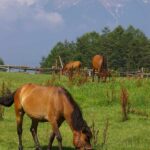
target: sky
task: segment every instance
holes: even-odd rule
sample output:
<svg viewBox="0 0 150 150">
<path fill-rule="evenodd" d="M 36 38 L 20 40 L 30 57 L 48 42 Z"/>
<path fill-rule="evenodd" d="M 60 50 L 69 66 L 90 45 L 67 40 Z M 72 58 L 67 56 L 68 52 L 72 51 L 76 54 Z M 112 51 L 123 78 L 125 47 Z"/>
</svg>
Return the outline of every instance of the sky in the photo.
<svg viewBox="0 0 150 150">
<path fill-rule="evenodd" d="M 150 38 L 150 21 L 149 17 L 150 11 L 150 0 L 0 0 L 0 57 L 4 60 L 5 64 L 12 65 L 22 65 L 35 67 L 39 66 L 39 64 L 43 56 L 47 56 L 50 52 L 53 47 L 60 41 L 74 41 L 85 33 L 95 31 L 100 33 L 104 27 L 108 27 L 113 30 L 116 26 L 121 25 L 126 28 L 130 25 L 140 29 Z"/>
</svg>

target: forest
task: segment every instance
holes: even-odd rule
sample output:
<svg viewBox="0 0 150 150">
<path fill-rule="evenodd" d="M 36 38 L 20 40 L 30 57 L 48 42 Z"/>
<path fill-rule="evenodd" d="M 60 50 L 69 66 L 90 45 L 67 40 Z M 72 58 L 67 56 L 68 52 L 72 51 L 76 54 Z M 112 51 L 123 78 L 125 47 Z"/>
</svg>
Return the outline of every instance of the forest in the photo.
<svg viewBox="0 0 150 150">
<path fill-rule="evenodd" d="M 59 55 L 62 59 L 63 63 L 66 63 L 73 60 L 77 60 L 81 61 L 84 67 L 91 68 L 91 61 L 92 57 L 96 54 L 100 54 L 105 56 L 107 59 L 107 61 L 109 69 L 111 69 L 119 71 L 126 71 L 137 70 L 141 68 L 141 67 L 148 68 L 150 67 L 150 40 L 141 30 L 136 28 L 131 25 L 126 28 L 125 28 L 120 25 L 115 28 L 116 29 L 111 30 L 107 27 L 103 27 L 105 28 L 99 33 L 95 31 L 91 32 L 88 32 L 77 38 L 76 41 L 70 41 L 66 40 L 63 42 L 58 42 L 50 51 L 48 55 L 49 56 L 42 57 L 42 59 L 40 63 L 41 67 L 50 67 L 56 64 L 56 60 L 58 60 Z"/>
</svg>

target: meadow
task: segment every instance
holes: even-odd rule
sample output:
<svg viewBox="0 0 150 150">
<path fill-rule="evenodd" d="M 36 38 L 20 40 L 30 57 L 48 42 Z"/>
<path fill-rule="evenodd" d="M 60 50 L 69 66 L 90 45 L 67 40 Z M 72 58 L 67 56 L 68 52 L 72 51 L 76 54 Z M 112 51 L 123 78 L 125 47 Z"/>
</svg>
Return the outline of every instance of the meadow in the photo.
<svg viewBox="0 0 150 150">
<path fill-rule="evenodd" d="M 64 86 L 72 95 L 82 110 L 84 118 L 91 127 L 94 121 L 94 128 L 97 134 L 95 132 L 95 141 L 93 141 L 95 150 L 150 150 L 150 95 L 150 79 L 124 78 L 113 78 L 110 82 L 104 83 L 91 82 L 91 77 L 83 84 L 75 84 L 78 82 L 72 81 L 69 82 L 67 77 L 60 77 L 56 75 L 50 75 L 17 73 L 12 73 L 0 72 L 0 87 L 3 83 L 3 82 L 7 83 L 13 92 L 17 88 L 26 83 L 35 83 L 45 85 L 51 84 Z M 0 120 L 0 150 L 17 150 L 18 146 L 18 139 L 16 129 L 16 122 L 15 118 L 14 105 L 8 108 L 4 108 L 4 115 L 2 120 Z M 25 115 L 23 125 L 23 142 L 24 150 L 34 150 L 34 143 L 30 131 L 29 131 L 31 123 L 30 119 Z M 48 143 L 49 134 L 51 130 L 51 127 L 49 123 L 40 123 L 38 127 L 38 132 L 39 140 L 43 150 L 45 150 Z M 72 141 L 72 133 L 68 125 L 64 122 L 60 128 L 62 136 L 64 150 L 73 150 L 74 148 Z M 123 121 L 122 116 L 121 102 L 120 98 L 122 88 L 127 89 L 128 101 L 129 105 L 132 111 L 128 114 L 128 119 L 125 121 Z M 54 145 L 54 149 L 57 149 L 57 142 L 55 139 Z"/>
</svg>

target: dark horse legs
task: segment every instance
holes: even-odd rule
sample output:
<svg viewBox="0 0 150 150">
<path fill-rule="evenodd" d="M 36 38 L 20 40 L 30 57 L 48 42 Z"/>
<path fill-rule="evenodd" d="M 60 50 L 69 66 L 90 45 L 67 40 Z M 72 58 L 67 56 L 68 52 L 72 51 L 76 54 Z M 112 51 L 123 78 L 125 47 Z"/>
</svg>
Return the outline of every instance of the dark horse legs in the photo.
<svg viewBox="0 0 150 150">
<path fill-rule="evenodd" d="M 58 144 L 59 150 L 62 150 L 62 139 L 59 129 L 59 127 L 64 120 L 65 119 L 60 119 L 59 122 L 55 121 L 52 122 L 52 124 L 51 122 L 53 131 L 50 137 L 49 145 L 48 146 L 48 150 L 51 150 L 52 148 L 52 144 L 55 137 L 55 135 L 58 141 Z M 22 127 L 24 112 L 19 110 L 16 110 L 16 117 L 17 127 L 17 131 L 19 142 L 18 150 L 23 150 L 22 139 Z M 32 120 L 32 122 L 30 130 L 32 134 L 35 144 L 36 148 L 36 150 L 41 150 L 37 135 L 37 130 L 38 122 L 36 120 Z"/>
<path fill-rule="evenodd" d="M 24 112 L 20 111 L 16 111 L 16 117 L 17 127 L 17 131 L 19 142 L 19 147 L 18 148 L 19 150 L 23 150 L 22 141 L 22 124 L 23 120 Z"/>
<path fill-rule="evenodd" d="M 22 141 L 22 125 L 24 113 L 23 111 L 18 111 L 17 109 L 16 114 L 17 128 L 17 132 L 19 141 L 19 145 L 18 149 L 21 150 L 23 150 Z M 31 131 L 36 147 L 36 150 L 41 150 L 40 147 L 37 136 L 36 132 L 37 134 L 37 128 L 38 122 L 37 122 L 33 120 L 32 119 L 32 123 L 30 131 Z"/>
<path fill-rule="evenodd" d="M 52 148 L 52 144 L 54 140 L 55 137 L 55 135 L 58 141 L 58 144 L 59 150 L 62 150 L 62 139 L 59 129 L 60 126 L 64 120 L 65 119 L 62 119 L 57 123 L 52 124 L 53 131 L 52 132 L 50 136 L 48 147 L 48 149 L 46 150 L 51 150 Z"/>
<path fill-rule="evenodd" d="M 32 122 L 30 130 L 32 134 L 34 141 L 36 149 L 37 150 L 41 150 L 39 141 L 37 135 L 37 131 L 38 121 L 32 119 Z"/>
<path fill-rule="evenodd" d="M 55 134 L 52 130 L 52 133 L 50 135 L 49 144 L 47 150 L 51 150 L 52 148 L 52 144 L 54 140 L 55 136 Z"/>
<path fill-rule="evenodd" d="M 93 69 L 92 74 L 92 82 L 94 82 L 95 70 L 96 69 Z"/>
</svg>

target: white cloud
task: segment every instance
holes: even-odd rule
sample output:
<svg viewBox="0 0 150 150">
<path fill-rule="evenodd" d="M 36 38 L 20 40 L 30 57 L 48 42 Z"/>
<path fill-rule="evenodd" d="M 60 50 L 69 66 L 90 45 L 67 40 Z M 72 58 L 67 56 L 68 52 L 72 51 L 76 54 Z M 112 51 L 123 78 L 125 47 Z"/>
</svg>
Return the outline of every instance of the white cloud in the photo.
<svg viewBox="0 0 150 150">
<path fill-rule="evenodd" d="M 53 2 L 54 6 L 58 9 L 68 7 L 75 6 L 81 2 L 83 0 L 53 0 Z"/>
<path fill-rule="evenodd" d="M 21 5 L 22 6 L 30 6 L 39 2 L 39 0 L 0 0 L 0 8 L 4 10 L 3 11 L 8 9 L 14 6 L 18 6 L 17 7 Z"/>
<path fill-rule="evenodd" d="M 112 15 L 116 22 L 117 25 L 118 21 L 118 20 L 122 14 L 125 6 L 128 5 L 126 4 L 132 1 L 130 0 L 96 0 L 99 1 L 101 5 L 103 5 L 108 12 Z M 145 4 L 150 3 L 150 0 L 134 0 L 135 2 L 135 3 L 139 1 L 145 3 Z"/>
<path fill-rule="evenodd" d="M 113 17 L 117 19 L 117 17 L 118 19 L 121 13 L 121 11 L 124 6 L 128 0 L 106 0 L 108 1 L 104 0 L 97 0 L 106 8 L 107 12 L 108 10 L 109 12 Z"/>
<path fill-rule="evenodd" d="M 16 0 L 16 2 L 17 2 L 21 5 L 25 5 L 30 6 L 34 4 L 36 4 L 37 0 Z"/>
<path fill-rule="evenodd" d="M 36 20 L 41 22 L 46 21 L 49 25 L 53 26 L 57 26 L 63 24 L 64 21 L 63 18 L 59 13 L 55 12 L 45 12 L 44 10 L 40 10 L 36 15 L 36 17 L 35 15 Z"/>
<path fill-rule="evenodd" d="M 62 16 L 58 12 L 54 12 L 46 11 L 44 7 L 46 3 L 47 4 L 48 0 L 0 0 L 0 28 L 10 28 L 8 29 L 15 27 L 15 25 L 19 22 L 22 27 L 25 28 L 26 25 L 35 27 L 36 25 L 36 28 L 41 27 L 48 27 L 48 28 L 52 27 L 53 30 L 55 26 L 56 27 L 57 27 L 63 24 L 64 21 Z M 45 26 L 42 25 L 46 24 L 45 25 Z"/>
<path fill-rule="evenodd" d="M 150 3 L 150 0 L 143 0 L 143 1 L 145 4 Z"/>
<path fill-rule="evenodd" d="M 96 0 L 100 2 L 100 4 L 104 6 L 105 8 L 105 9 L 115 18 L 116 22 L 121 15 L 123 11 L 123 9 L 127 3 L 131 1 L 132 0 Z M 138 1 L 145 3 L 145 4 L 150 3 L 150 0 L 133 0 L 135 1 L 135 3 Z"/>
</svg>

